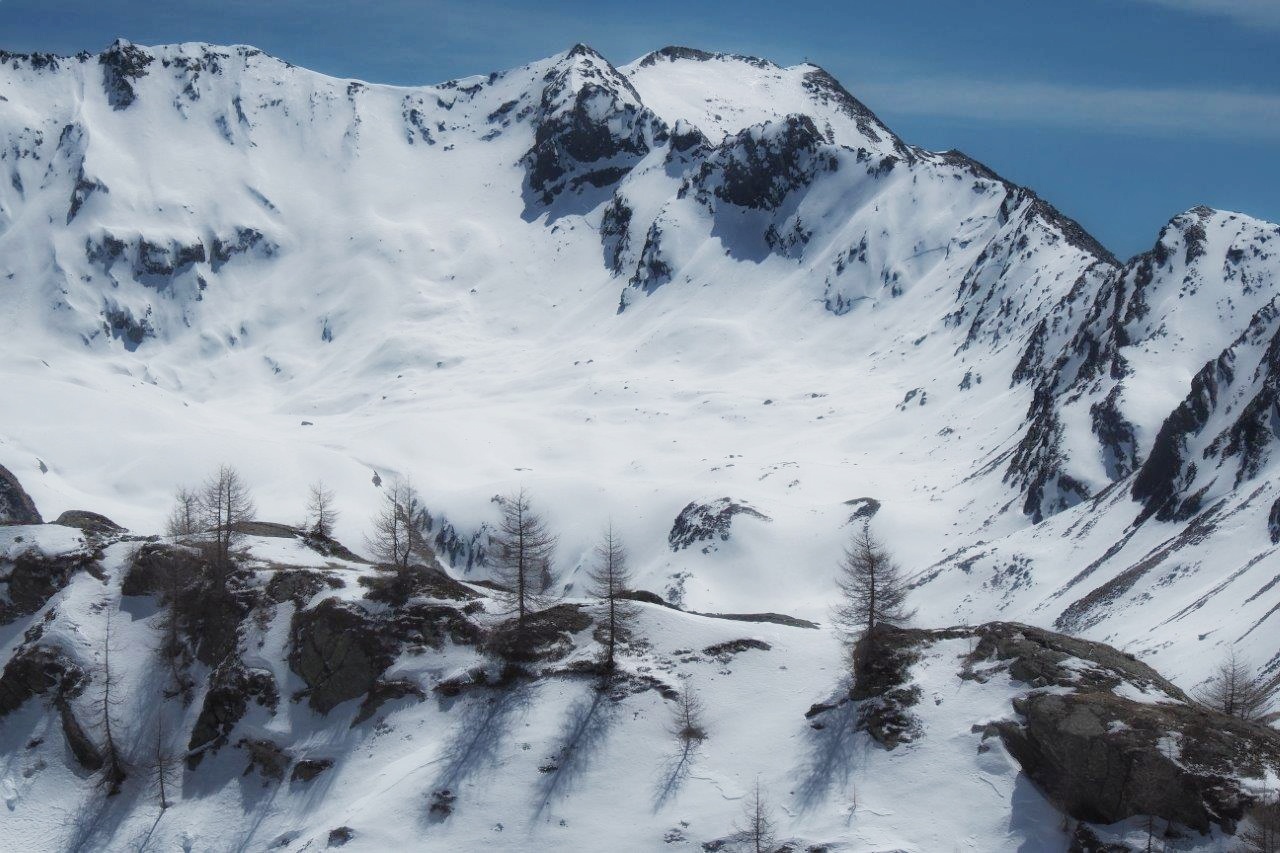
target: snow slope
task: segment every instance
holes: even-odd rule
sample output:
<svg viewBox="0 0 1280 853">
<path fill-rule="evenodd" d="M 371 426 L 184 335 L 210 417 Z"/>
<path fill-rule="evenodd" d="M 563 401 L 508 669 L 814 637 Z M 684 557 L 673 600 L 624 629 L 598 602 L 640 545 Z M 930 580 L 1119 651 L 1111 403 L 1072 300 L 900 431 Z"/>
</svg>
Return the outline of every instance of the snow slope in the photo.
<svg viewBox="0 0 1280 853">
<path fill-rule="evenodd" d="M 671 47 L 617 68 L 586 46 L 516 69 L 427 87 L 399 88 L 325 77 L 246 48 L 188 44 L 144 49 L 121 41 L 99 56 L 0 56 L 0 385 L 10 403 L 0 425 L 0 462 L 16 472 L 47 518 L 73 506 L 101 511 L 136 531 L 158 529 L 176 484 L 197 482 L 223 460 L 247 474 L 263 519 L 299 520 L 308 482 L 322 478 L 338 491 L 340 539 L 358 544 L 383 481 L 411 476 L 430 508 L 437 541 L 459 572 L 482 579 L 485 527 L 497 518 L 492 496 L 525 485 L 562 537 L 555 570 L 561 585 L 580 590 L 580 567 L 610 517 L 630 547 L 642 585 L 703 611 L 782 611 L 825 622 L 836 562 L 858 497 L 878 501 L 875 528 L 919 581 L 919 619 L 929 624 L 1012 616 L 1080 631 L 1148 655 L 1188 689 L 1207 675 L 1228 641 L 1277 672 L 1275 553 L 1280 517 L 1273 489 L 1273 332 L 1278 226 L 1198 208 L 1172 220 L 1152 252 L 1123 264 L 1040 198 L 956 152 L 930 153 L 903 142 L 823 70 Z M 673 551 L 667 537 L 681 507 L 729 496 L 769 518 L 736 517 L 728 541 Z M 1230 351 L 1230 393 L 1206 392 L 1195 377 Z"/>
</svg>

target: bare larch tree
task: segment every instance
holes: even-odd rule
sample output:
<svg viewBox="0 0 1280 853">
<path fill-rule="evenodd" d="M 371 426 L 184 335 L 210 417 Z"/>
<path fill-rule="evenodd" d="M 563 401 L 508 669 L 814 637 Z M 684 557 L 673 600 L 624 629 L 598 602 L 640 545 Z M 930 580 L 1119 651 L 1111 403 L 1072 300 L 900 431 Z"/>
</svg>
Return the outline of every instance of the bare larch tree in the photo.
<svg viewBox="0 0 1280 853">
<path fill-rule="evenodd" d="M 169 789 L 173 783 L 173 778 L 178 770 L 178 760 L 169 743 L 164 724 L 164 705 L 162 699 L 156 712 L 155 723 L 155 735 L 152 754 L 149 768 L 153 783 L 156 787 L 160 809 L 164 812 L 172 803 L 168 797 Z"/>
<path fill-rule="evenodd" d="M 1272 702 L 1272 691 L 1266 678 L 1254 672 L 1247 662 L 1236 654 L 1235 648 L 1231 647 L 1223 661 L 1218 666 L 1214 675 L 1198 693 L 1199 700 L 1211 708 L 1244 720 L 1257 720 L 1266 714 Z"/>
<path fill-rule="evenodd" d="M 505 498 L 502 503 L 503 516 L 495 538 L 495 572 L 507 591 L 503 596 L 512 612 L 516 613 L 516 631 L 522 631 L 529 613 L 543 603 L 549 575 L 551 559 L 557 543 L 557 537 L 552 533 L 543 517 L 532 509 L 530 497 L 524 488 Z"/>
<path fill-rule="evenodd" d="M 245 482 L 235 468 L 224 464 L 206 482 L 200 494 L 200 503 L 203 519 L 203 526 L 211 538 L 210 561 L 218 576 L 224 580 L 231 566 L 231 549 L 244 536 L 239 527 L 252 520 L 256 510 Z"/>
<path fill-rule="evenodd" d="M 704 718 L 704 708 L 703 703 L 693 686 L 691 679 L 686 678 L 682 683 L 673 712 L 672 731 L 685 750 L 690 750 L 708 737 Z"/>
<path fill-rule="evenodd" d="M 166 532 L 169 537 L 182 538 L 189 537 L 202 532 L 202 514 L 199 494 L 195 491 L 184 487 L 179 487 L 175 493 L 173 507 L 166 525 Z"/>
<path fill-rule="evenodd" d="M 401 572 L 406 572 L 412 564 L 414 555 L 424 550 L 426 545 L 419 519 L 422 509 L 420 497 L 410 481 L 396 478 L 384 491 L 382 504 L 373 521 L 373 533 L 366 538 L 366 544 L 376 561 L 391 566 Z"/>
<path fill-rule="evenodd" d="M 738 827 L 738 836 L 753 853 L 771 853 L 774 849 L 776 837 L 776 822 L 773 817 L 772 809 L 757 777 L 752 794 L 748 798 L 744 805 L 743 823 Z"/>
<path fill-rule="evenodd" d="M 616 667 L 615 656 L 616 646 L 620 639 L 625 639 L 637 613 L 637 609 L 632 601 L 625 596 L 633 580 L 632 574 L 628 566 L 626 549 L 610 523 L 602 540 L 595 550 L 596 563 L 587 573 L 591 584 L 591 594 L 602 600 L 607 610 L 606 619 L 600 631 L 605 648 L 604 666 L 606 673 L 612 673 Z"/>
<path fill-rule="evenodd" d="M 112 666 L 111 654 L 114 646 L 112 615 L 112 603 L 106 605 L 106 621 L 103 638 L 102 655 L 97 668 L 101 683 L 99 706 L 99 723 L 104 739 L 103 782 L 106 786 L 109 797 L 118 794 L 123 783 L 127 778 L 127 769 L 116 742 L 113 724 L 116 708 L 124 699 L 118 692 L 118 676 Z"/>
<path fill-rule="evenodd" d="M 909 591 L 901 570 L 892 558 L 885 546 L 872 535 L 869 526 L 865 525 L 854 534 L 839 565 L 837 581 L 843 600 L 833 609 L 833 621 L 838 628 L 851 642 L 880 625 L 896 626 L 906 623 L 914 614 L 906 609 L 906 600 Z"/>
<path fill-rule="evenodd" d="M 309 532 L 324 538 L 331 538 L 338 514 L 334 505 L 335 499 L 334 492 L 326 487 L 322 480 L 311 485 L 309 490 L 308 513 L 307 523 Z"/>
</svg>

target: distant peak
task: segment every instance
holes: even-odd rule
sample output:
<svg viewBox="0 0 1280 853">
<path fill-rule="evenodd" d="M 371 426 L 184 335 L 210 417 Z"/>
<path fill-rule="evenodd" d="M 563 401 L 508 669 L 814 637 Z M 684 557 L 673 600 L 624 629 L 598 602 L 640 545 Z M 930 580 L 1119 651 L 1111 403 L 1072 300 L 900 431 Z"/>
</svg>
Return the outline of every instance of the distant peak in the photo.
<svg viewBox="0 0 1280 853">
<path fill-rule="evenodd" d="M 604 56 L 590 46 L 583 43 L 577 43 L 566 53 L 566 58 L 588 57 L 607 61 Z"/>
<path fill-rule="evenodd" d="M 667 46 L 650 53 L 643 57 L 639 62 L 639 67 L 649 67 L 655 65 L 660 61 L 686 61 L 703 62 L 715 60 L 729 60 L 741 62 L 760 68 L 777 68 L 777 65 L 769 60 L 747 55 L 711 52 L 684 46 Z"/>
</svg>

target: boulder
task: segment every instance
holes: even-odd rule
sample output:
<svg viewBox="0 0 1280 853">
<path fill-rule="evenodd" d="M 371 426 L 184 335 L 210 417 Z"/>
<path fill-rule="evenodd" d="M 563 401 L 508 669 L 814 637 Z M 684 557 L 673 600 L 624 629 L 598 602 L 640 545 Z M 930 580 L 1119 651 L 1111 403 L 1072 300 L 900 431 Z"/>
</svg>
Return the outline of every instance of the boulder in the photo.
<svg viewBox="0 0 1280 853">
<path fill-rule="evenodd" d="M 0 525 L 19 525 L 42 524 L 43 520 L 30 496 L 24 490 L 16 477 L 4 466 L 0 465 Z"/>
<path fill-rule="evenodd" d="M 1150 815 L 1206 833 L 1214 823 L 1231 833 L 1252 801 L 1238 778 L 1265 776 L 1266 769 L 1280 770 L 1280 733 L 1192 705 L 1140 703 L 1102 691 L 1070 694 L 1036 693 L 1014 703 L 1022 719 L 997 724 L 1003 743 L 1031 780 L 1067 813 L 1080 820 L 1108 824 L 1138 815 Z"/>
<path fill-rule="evenodd" d="M 64 526 L 77 528 L 92 536 L 101 537 L 116 535 L 127 532 L 126 528 L 122 527 L 103 515 L 85 510 L 67 510 L 58 516 L 56 520 L 52 523 Z"/>
<path fill-rule="evenodd" d="M 248 753 L 248 763 L 243 773 L 246 777 L 256 769 L 263 780 L 281 782 L 292 760 L 285 750 L 270 740 L 246 739 L 241 740 L 237 745 Z"/>
<path fill-rule="evenodd" d="M 333 759 L 302 759 L 295 764 L 291 776 L 291 782 L 308 782 L 333 766 Z"/>
<path fill-rule="evenodd" d="M 366 695 L 394 659 L 397 645 L 378 621 L 357 605 L 328 598 L 312 609 L 295 613 L 292 626 L 292 649 L 289 660 L 292 670 L 306 682 L 310 707 L 325 714 L 342 702 Z"/>
</svg>

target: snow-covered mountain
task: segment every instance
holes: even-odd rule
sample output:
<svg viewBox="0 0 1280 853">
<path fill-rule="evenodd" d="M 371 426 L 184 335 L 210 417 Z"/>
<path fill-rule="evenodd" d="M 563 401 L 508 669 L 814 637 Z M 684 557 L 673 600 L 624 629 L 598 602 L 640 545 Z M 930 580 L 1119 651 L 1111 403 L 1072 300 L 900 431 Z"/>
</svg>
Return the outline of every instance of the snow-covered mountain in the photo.
<svg viewBox="0 0 1280 853">
<path fill-rule="evenodd" d="M 631 550 L 641 585 L 692 611 L 781 612 L 825 624 L 834 591 L 833 569 L 853 525 L 868 517 L 914 578 L 921 624 L 1017 620 L 1105 641 L 1138 655 L 1188 691 L 1203 681 L 1231 643 L 1271 674 L 1280 673 L 1280 487 L 1272 452 L 1280 438 L 1280 226 L 1199 206 L 1172 219 L 1150 251 L 1123 263 L 1047 202 L 958 152 L 928 152 L 903 141 L 822 68 L 669 47 L 618 68 L 586 46 L 519 68 L 427 87 L 399 88 L 325 77 L 248 48 L 189 44 L 146 49 L 120 41 L 99 56 L 0 55 L 0 390 L 0 455 L 45 515 L 90 508 L 139 533 L 158 530 L 176 485 L 197 482 L 225 460 L 246 474 L 264 520 L 299 520 L 308 483 L 321 478 L 338 490 L 338 539 L 358 544 L 386 481 L 410 476 L 428 503 L 437 550 L 463 580 L 484 580 L 486 531 L 498 516 L 492 496 L 526 486 L 560 535 L 556 579 L 573 596 L 602 527 L 611 519 Z M 5 628 L 6 656 L 23 636 Z"/>
</svg>

